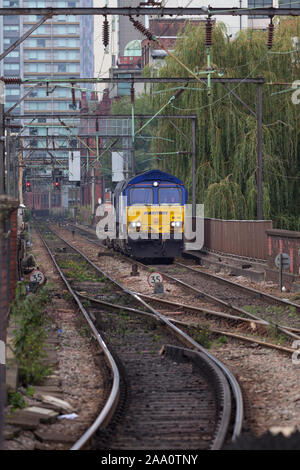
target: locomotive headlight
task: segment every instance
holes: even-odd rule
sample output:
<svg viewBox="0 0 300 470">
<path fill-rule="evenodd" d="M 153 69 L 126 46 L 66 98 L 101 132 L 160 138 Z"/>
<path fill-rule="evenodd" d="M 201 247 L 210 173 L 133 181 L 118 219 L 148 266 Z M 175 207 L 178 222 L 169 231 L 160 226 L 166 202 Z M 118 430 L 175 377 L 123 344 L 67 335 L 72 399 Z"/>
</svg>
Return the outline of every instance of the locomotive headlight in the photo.
<svg viewBox="0 0 300 470">
<path fill-rule="evenodd" d="M 170 225 L 172 226 L 170 227 L 182 227 L 182 222 L 180 221 L 172 221 Z"/>
<path fill-rule="evenodd" d="M 139 222 L 131 222 L 130 225 L 131 228 L 140 228 L 142 224 L 140 223 L 142 222 L 137 221 Z"/>
<path fill-rule="evenodd" d="M 156 187 L 158 186 L 158 182 L 153 182 L 153 186 Z"/>
</svg>

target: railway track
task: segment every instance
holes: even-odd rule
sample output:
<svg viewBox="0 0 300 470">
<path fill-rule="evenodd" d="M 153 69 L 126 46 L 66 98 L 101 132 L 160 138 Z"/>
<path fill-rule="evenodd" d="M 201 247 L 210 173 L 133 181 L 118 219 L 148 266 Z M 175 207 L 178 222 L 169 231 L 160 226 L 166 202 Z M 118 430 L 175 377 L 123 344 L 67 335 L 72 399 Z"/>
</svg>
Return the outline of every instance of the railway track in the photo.
<svg viewBox="0 0 300 470">
<path fill-rule="evenodd" d="M 287 311 L 292 310 L 299 315 L 299 326 L 300 324 L 300 305 L 291 301 L 287 299 L 283 299 L 259 290 L 246 286 L 239 284 L 221 276 L 213 274 L 202 269 L 201 266 L 195 267 L 195 263 L 193 266 L 187 262 L 180 261 L 182 262 L 175 262 L 174 265 L 189 271 L 198 275 L 204 279 L 207 279 L 211 282 L 215 282 L 220 285 L 225 286 L 231 289 L 235 290 L 235 292 L 239 291 L 248 294 L 249 298 L 254 298 L 260 299 L 260 306 L 262 300 L 266 302 L 267 307 L 273 305 L 281 307 L 283 311 Z"/>
<path fill-rule="evenodd" d="M 202 303 L 206 301 L 216 306 L 222 310 L 221 312 L 213 312 L 211 308 L 205 309 L 201 308 L 202 311 L 206 310 L 206 316 L 219 316 L 226 311 L 228 315 L 238 317 L 242 322 L 242 318 L 252 320 L 258 325 L 263 325 L 279 337 L 285 337 L 288 341 L 286 350 L 291 353 L 293 352 L 292 345 L 293 341 L 300 339 L 300 306 L 256 290 L 201 271 L 187 264 L 179 263 L 176 262 L 171 265 L 155 265 L 155 270 L 159 270 L 167 280 L 181 287 L 182 289 L 193 292 Z M 96 245 L 107 252 L 113 253 L 99 241 L 95 233 L 90 229 L 71 224 L 65 227 L 72 231 L 73 235 L 78 232 L 91 243 Z M 130 263 L 136 264 L 142 269 L 149 270 L 150 266 L 124 256 L 125 255 L 117 254 L 121 259 L 125 259 Z M 199 281 L 203 272 L 206 282 Z"/>
<path fill-rule="evenodd" d="M 231 425 L 231 440 L 240 435 L 243 417 L 243 406 L 241 392 L 233 375 L 190 336 L 179 328 L 136 293 L 124 287 L 102 270 L 83 253 L 47 227 L 40 227 L 40 234 L 49 253 L 73 298 L 77 303 L 106 358 L 111 374 L 111 386 L 106 405 L 92 425 L 72 449 L 81 449 L 87 446 L 98 449 L 220 449 L 228 436 Z"/>
</svg>

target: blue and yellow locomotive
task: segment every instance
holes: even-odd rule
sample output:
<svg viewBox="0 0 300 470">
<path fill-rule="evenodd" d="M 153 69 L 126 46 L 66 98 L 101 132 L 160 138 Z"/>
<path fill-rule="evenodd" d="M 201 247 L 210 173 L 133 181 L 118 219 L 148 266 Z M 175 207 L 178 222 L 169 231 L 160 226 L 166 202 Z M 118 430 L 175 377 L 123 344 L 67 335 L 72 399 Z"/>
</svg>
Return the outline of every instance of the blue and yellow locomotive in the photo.
<svg viewBox="0 0 300 470">
<path fill-rule="evenodd" d="M 118 183 L 113 194 L 113 203 L 116 219 L 115 237 L 110 241 L 113 247 L 137 259 L 162 258 L 172 259 L 182 253 L 184 241 L 184 207 L 187 202 L 187 191 L 183 183 L 176 177 L 159 170 L 151 170 Z"/>
</svg>

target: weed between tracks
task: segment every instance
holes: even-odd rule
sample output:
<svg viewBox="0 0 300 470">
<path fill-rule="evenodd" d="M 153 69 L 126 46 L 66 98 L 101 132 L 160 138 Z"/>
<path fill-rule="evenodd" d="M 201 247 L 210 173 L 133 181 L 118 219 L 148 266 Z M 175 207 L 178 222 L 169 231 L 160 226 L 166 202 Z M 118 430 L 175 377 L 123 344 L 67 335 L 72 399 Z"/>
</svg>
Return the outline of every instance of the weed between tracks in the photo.
<svg viewBox="0 0 300 470">
<path fill-rule="evenodd" d="M 261 318 L 269 322 L 266 334 L 272 341 L 278 344 L 284 344 L 286 341 L 286 337 L 282 334 L 278 328 L 278 326 L 281 322 L 287 318 L 295 318 L 297 315 L 295 306 L 289 306 L 285 307 L 281 306 L 271 305 L 265 309 L 265 314 L 261 313 L 263 308 L 260 306 L 244 306 L 243 309 L 248 312 Z"/>
<path fill-rule="evenodd" d="M 105 278 L 100 278 L 96 274 L 92 274 L 88 265 L 85 261 L 75 261 L 70 259 L 68 260 L 60 260 L 59 263 L 60 268 L 67 270 L 67 275 L 71 277 L 74 281 L 79 281 L 105 282 Z"/>
<path fill-rule="evenodd" d="M 196 327 L 192 326 L 188 327 L 187 332 L 198 344 L 207 349 L 208 349 L 212 346 L 211 333 L 209 325 L 203 325 L 199 327 Z"/>
<path fill-rule="evenodd" d="M 44 347 L 49 325 L 49 320 L 45 313 L 45 308 L 49 300 L 49 288 L 45 286 L 38 289 L 36 293 L 27 292 L 27 281 L 20 281 L 17 286 L 15 298 L 11 306 L 11 319 L 15 327 L 13 342 L 15 358 L 20 370 L 20 379 L 25 388 L 30 384 L 36 384 L 40 382 L 50 373 L 50 369 L 45 367 L 44 358 L 45 358 Z"/>
</svg>

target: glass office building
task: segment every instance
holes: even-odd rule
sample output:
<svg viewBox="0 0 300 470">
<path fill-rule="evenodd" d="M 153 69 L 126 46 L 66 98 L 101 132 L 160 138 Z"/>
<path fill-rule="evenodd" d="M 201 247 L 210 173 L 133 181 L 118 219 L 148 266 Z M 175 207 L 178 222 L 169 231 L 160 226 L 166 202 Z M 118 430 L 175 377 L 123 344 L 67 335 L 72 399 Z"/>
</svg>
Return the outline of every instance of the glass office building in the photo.
<svg viewBox="0 0 300 470">
<path fill-rule="evenodd" d="M 51 85 L 46 86 L 45 79 L 53 78 L 57 79 L 72 78 L 76 80 L 76 85 L 80 87 L 80 77 L 94 77 L 94 39 L 93 35 L 94 21 L 93 16 L 72 16 L 72 9 L 76 7 L 93 7 L 93 0 L 0 0 L 1 7 L 19 7 L 30 8 L 57 7 L 70 8 L 70 15 L 54 16 L 40 26 L 17 48 L 8 55 L 1 64 L 1 75 L 8 77 L 20 77 L 30 80 L 36 80 L 37 87 L 32 83 L 21 86 L 6 86 L 6 100 L 5 107 L 7 111 L 22 95 L 29 93 L 14 112 L 29 117 L 22 120 L 26 128 L 23 132 L 24 136 L 32 136 L 30 143 L 30 148 L 40 148 L 40 151 L 35 151 L 35 156 L 41 158 L 46 156 L 44 148 L 50 144 L 40 137 L 48 135 L 70 135 L 69 131 L 61 127 L 53 128 L 54 123 L 58 124 L 57 116 L 61 113 L 79 113 L 79 106 L 80 90 L 72 90 L 70 84 L 63 83 L 55 86 Z M 12 15 L 1 17 L 2 28 L 1 49 L 4 50 L 40 20 L 40 16 L 32 15 L 16 16 Z M 35 113 L 45 116 L 31 122 Z M 61 157 L 67 157 L 67 152 L 61 151 L 57 154 Z M 70 140 L 66 140 L 65 146 L 70 146 Z"/>
</svg>

